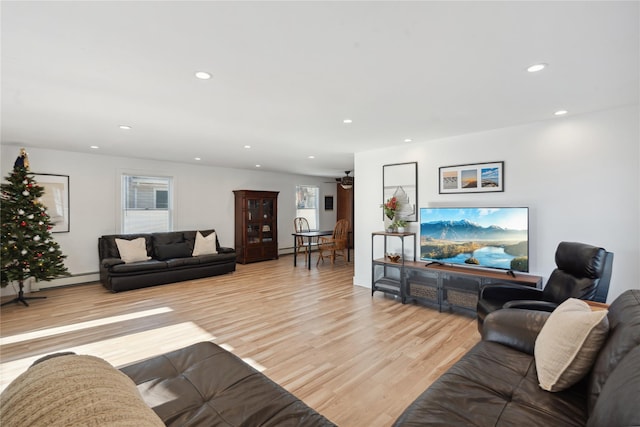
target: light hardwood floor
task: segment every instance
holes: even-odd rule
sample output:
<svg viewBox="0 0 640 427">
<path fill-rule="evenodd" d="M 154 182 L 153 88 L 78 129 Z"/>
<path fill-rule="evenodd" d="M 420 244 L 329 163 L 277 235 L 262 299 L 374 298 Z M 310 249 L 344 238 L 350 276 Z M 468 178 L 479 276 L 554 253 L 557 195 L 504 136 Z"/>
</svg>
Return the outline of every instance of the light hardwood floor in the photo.
<svg viewBox="0 0 640 427">
<path fill-rule="evenodd" d="M 475 319 L 461 314 L 440 313 L 435 309 L 413 304 L 405 304 L 377 292 L 372 298 L 369 289 L 353 285 L 353 264 L 325 263 L 308 271 L 300 255 L 298 267 L 293 268 L 292 255 L 277 260 L 238 266 L 233 274 L 113 294 L 97 283 L 38 292 L 47 300 L 34 301 L 29 308 L 14 304 L 2 307 L 0 338 L 0 385 L 2 389 L 37 358 L 50 353 L 67 350 L 102 357 L 117 367 L 204 340 L 210 340 L 232 351 L 341 427 L 389 426 L 414 399 L 445 370 L 479 340 Z"/>
</svg>

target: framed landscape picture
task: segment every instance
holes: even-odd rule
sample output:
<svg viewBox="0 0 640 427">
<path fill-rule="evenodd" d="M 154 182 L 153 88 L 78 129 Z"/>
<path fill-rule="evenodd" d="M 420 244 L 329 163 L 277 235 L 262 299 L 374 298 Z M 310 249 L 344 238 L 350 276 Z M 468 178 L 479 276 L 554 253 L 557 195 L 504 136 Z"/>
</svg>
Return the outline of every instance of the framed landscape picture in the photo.
<svg viewBox="0 0 640 427">
<path fill-rule="evenodd" d="M 500 192 L 504 191 L 504 161 L 494 162 L 448 166 L 439 168 L 439 194 L 460 193 Z"/>
</svg>

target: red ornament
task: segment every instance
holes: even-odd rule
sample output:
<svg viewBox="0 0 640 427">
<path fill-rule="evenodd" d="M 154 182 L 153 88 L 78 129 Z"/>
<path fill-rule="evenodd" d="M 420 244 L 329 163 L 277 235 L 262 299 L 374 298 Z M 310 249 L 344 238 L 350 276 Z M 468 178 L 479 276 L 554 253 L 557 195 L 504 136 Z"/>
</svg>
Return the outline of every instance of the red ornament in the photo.
<svg viewBox="0 0 640 427">
<path fill-rule="evenodd" d="M 28 188 L 32 188 L 33 186 L 32 182 L 31 184 L 30 182 L 27 186 Z"/>
<path fill-rule="evenodd" d="M 52 226 L 47 226 L 47 229 L 50 230 L 52 229 Z"/>
<path fill-rule="evenodd" d="M 26 227 L 27 223 L 24 221 L 23 221 L 19 224 L 23 227 Z"/>
</svg>

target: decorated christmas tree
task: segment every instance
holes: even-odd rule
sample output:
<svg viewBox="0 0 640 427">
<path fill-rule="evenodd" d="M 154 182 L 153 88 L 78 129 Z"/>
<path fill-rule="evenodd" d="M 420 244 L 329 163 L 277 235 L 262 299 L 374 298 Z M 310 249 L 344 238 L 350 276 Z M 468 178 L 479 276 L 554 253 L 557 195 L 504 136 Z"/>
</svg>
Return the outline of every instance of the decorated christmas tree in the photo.
<svg viewBox="0 0 640 427">
<path fill-rule="evenodd" d="M 29 174 L 29 164 L 26 152 L 23 148 L 14 165 L 14 169 L 1 185 L 1 237 L 1 286 L 4 287 L 11 283 L 17 282 L 19 286 L 18 297 L 9 302 L 21 302 L 28 307 L 27 299 L 32 299 L 24 296 L 23 291 L 24 281 L 33 277 L 36 281 L 53 279 L 57 277 L 69 275 L 67 269 L 64 265 L 64 257 L 59 246 L 51 236 L 52 223 L 46 208 L 39 199 L 45 191 Z"/>
</svg>

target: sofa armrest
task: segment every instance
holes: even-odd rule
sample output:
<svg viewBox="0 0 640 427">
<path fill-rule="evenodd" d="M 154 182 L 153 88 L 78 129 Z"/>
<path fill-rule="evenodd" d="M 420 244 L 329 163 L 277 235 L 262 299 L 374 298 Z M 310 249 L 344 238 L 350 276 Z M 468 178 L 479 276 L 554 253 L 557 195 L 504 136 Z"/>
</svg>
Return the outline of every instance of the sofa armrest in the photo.
<svg viewBox="0 0 640 427">
<path fill-rule="evenodd" d="M 125 263 L 122 259 L 118 258 L 106 258 L 101 260 L 101 266 L 104 268 L 108 269 L 116 265 L 123 264 Z"/>
<path fill-rule="evenodd" d="M 507 308 L 535 310 L 550 312 L 554 311 L 558 304 L 553 302 L 542 301 L 532 300 L 514 300 L 508 302 L 503 305 L 503 308 Z"/>
<path fill-rule="evenodd" d="M 536 310 L 514 309 L 502 309 L 490 313 L 485 319 L 483 324 L 482 335 L 483 340 L 495 342 L 505 345 L 526 353 L 533 355 L 536 339 L 539 333 L 550 314 L 547 312 Z"/>
<path fill-rule="evenodd" d="M 235 249 L 234 248 L 224 247 L 220 247 L 218 251 L 220 253 L 234 253 L 235 251 Z"/>
</svg>

